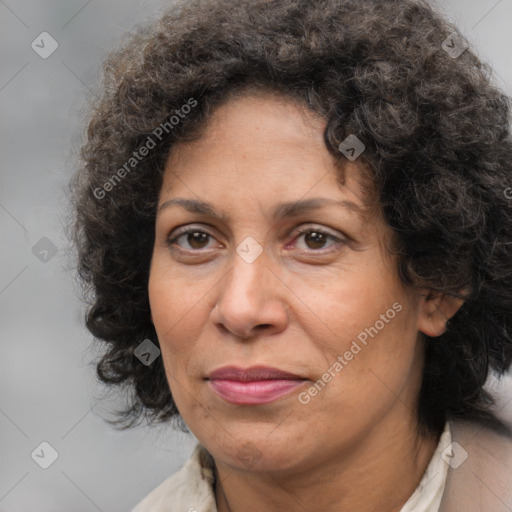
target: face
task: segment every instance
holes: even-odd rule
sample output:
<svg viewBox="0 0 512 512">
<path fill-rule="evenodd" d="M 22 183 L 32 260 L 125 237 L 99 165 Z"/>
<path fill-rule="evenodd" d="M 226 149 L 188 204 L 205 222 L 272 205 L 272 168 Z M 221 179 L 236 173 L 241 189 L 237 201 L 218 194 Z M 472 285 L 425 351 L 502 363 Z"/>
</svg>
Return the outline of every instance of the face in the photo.
<svg viewBox="0 0 512 512">
<path fill-rule="evenodd" d="M 217 460 L 234 467 L 287 470 L 317 463 L 354 446 L 371 432 L 394 431 L 409 420 L 418 396 L 422 370 L 421 339 L 418 333 L 419 295 L 401 284 L 397 274 L 397 262 L 385 249 L 391 233 L 379 214 L 367 215 L 359 165 L 347 161 L 343 183 L 322 138 L 325 123 L 290 100 L 269 95 L 237 98 L 216 109 L 201 139 L 174 145 L 168 160 L 160 195 L 149 283 L 150 306 L 173 399 L 188 427 Z"/>
</svg>

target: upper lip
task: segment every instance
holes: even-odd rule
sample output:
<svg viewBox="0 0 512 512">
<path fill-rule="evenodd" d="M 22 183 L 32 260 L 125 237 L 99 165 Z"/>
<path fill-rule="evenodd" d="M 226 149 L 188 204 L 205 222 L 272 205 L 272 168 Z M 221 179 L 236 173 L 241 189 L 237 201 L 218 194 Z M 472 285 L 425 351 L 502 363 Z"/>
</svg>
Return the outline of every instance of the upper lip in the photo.
<svg viewBox="0 0 512 512">
<path fill-rule="evenodd" d="M 234 366 L 226 366 L 213 371 L 208 375 L 207 379 L 214 380 L 212 379 L 230 380 L 244 382 L 268 380 L 303 380 L 303 377 L 275 368 L 262 366 L 255 366 L 247 368 L 242 368 Z"/>
</svg>

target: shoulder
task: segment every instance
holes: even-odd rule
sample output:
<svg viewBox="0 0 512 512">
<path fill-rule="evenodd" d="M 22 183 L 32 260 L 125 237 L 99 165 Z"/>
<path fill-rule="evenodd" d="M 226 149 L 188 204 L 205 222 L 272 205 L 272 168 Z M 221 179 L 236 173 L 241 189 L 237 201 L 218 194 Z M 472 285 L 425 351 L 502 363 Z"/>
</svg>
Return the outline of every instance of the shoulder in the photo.
<svg viewBox="0 0 512 512">
<path fill-rule="evenodd" d="M 478 423 L 458 420 L 449 422 L 452 435 L 451 444 L 443 450 L 443 459 L 449 465 L 445 491 L 440 512 L 449 512 L 463 509 L 467 512 L 476 512 L 492 510 L 496 512 L 504 512 L 512 510 L 512 443 L 512 437 Z"/>
<path fill-rule="evenodd" d="M 131 512 L 216 512 L 215 499 L 213 489 L 213 460 L 204 447 L 198 444 L 190 457 L 179 471 L 169 477 L 145 497 Z"/>
</svg>

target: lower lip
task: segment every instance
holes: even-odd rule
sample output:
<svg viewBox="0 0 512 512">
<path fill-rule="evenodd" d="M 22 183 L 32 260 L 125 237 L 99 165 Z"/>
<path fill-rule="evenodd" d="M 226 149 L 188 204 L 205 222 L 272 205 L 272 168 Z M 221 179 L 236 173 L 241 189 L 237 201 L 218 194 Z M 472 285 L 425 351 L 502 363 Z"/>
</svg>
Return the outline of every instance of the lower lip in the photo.
<svg viewBox="0 0 512 512">
<path fill-rule="evenodd" d="M 304 384 L 305 380 L 269 380 L 245 382 L 229 380 L 215 379 L 209 381 L 212 389 L 219 396 L 228 402 L 238 405 L 256 405 L 269 403 L 274 401 L 293 392 Z"/>
</svg>

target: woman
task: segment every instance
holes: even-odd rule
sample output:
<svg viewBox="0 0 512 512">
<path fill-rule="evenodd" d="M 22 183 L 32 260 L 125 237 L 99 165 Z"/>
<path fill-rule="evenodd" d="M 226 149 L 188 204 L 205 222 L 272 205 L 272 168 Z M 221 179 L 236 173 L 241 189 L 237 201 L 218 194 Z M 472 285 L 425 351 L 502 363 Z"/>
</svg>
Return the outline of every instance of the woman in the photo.
<svg viewBox="0 0 512 512">
<path fill-rule="evenodd" d="M 133 389 L 133 402 L 118 421 L 128 428 L 143 418 L 164 422 L 174 418 L 200 441 L 187 465 L 147 496 L 133 511 L 251 512 L 256 511 L 511 511 L 512 443 L 508 427 L 491 412 L 492 397 L 483 388 L 489 373 L 503 374 L 511 365 L 512 213 L 508 193 L 512 160 L 508 98 L 492 85 L 488 71 L 451 26 L 423 2 L 370 0 L 190 1 L 172 9 L 160 22 L 139 32 L 106 62 L 103 94 L 94 108 L 74 188 L 80 276 L 91 295 L 86 327 L 110 346 L 96 367 L 101 381 Z"/>
</svg>

